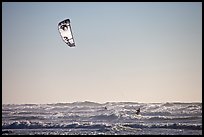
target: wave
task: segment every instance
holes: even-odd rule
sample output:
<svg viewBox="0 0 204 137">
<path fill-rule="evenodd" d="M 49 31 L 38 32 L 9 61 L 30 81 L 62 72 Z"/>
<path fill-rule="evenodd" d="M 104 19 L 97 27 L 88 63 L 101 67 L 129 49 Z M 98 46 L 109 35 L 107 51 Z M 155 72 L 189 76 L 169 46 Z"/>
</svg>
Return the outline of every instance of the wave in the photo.
<svg viewBox="0 0 204 137">
<path fill-rule="evenodd" d="M 185 116 L 177 117 L 179 116 L 174 117 L 162 116 L 152 116 L 154 117 L 151 116 L 147 117 L 149 116 L 145 117 L 146 116 L 142 117 L 145 119 L 152 120 L 157 120 L 155 121 L 164 120 L 193 120 L 200 119 L 203 117 L 201 116 Z"/>
<path fill-rule="evenodd" d="M 21 119 L 26 120 L 45 120 L 45 118 L 41 116 L 17 116 L 15 117 L 10 117 L 10 120 L 23 120 Z"/>
<path fill-rule="evenodd" d="M 124 126 L 134 128 L 160 128 L 175 129 L 182 129 L 197 130 L 202 130 L 202 125 L 200 124 L 201 125 L 197 124 L 184 124 L 178 123 L 164 124 L 160 123 L 162 124 L 154 124 L 150 125 L 146 124 L 126 124 L 122 126 Z"/>
<path fill-rule="evenodd" d="M 115 114 L 100 114 L 102 115 L 91 116 L 90 118 L 94 120 L 104 120 L 102 119 L 107 120 L 112 120 L 117 119 L 120 117 Z"/>
<path fill-rule="evenodd" d="M 16 121 L 14 122 L 13 122 L 9 124 L 7 123 L 6 125 L 5 122 L 2 126 L 2 129 L 44 129 L 46 128 L 50 129 L 55 128 L 65 129 L 66 128 L 71 129 L 75 128 L 74 129 L 78 128 L 89 129 L 93 129 L 106 130 L 111 127 L 111 126 L 104 124 L 100 124 L 84 123 L 81 124 L 77 122 L 67 124 L 65 123 L 57 124 L 59 123 L 48 123 L 38 122 L 22 121 Z"/>
<path fill-rule="evenodd" d="M 18 121 L 7 124 L 2 124 L 2 129 L 80 129 L 94 129 L 102 131 L 108 131 L 112 129 L 117 126 L 124 127 L 132 128 L 135 129 L 152 128 L 156 128 L 175 129 L 179 129 L 198 130 L 202 130 L 202 124 L 188 124 L 182 123 L 184 124 L 178 123 L 169 123 L 163 124 L 165 123 L 155 124 L 146 124 L 142 123 L 134 124 L 126 123 L 128 124 L 123 124 L 109 125 L 104 123 L 96 124 L 98 123 L 94 124 L 92 122 L 84 123 L 80 123 L 76 122 L 67 124 L 68 123 L 63 123 L 59 124 L 55 123 L 48 123 L 38 122 L 22 121 L 20 122 Z"/>
<path fill-rule="evenodd" d="M 77 101 L 78 102 L 66 103 L 58 103 L 48 104 L 46 105 L 55 106 L 70 106 L 74 105 L 75 107 L 75 105 L 80 106 L 80 105 L 85 106 L 90 106 L 101 105 L 101 104 L 96 102 L 86 101 L 81 102 Z"/>
</svg>

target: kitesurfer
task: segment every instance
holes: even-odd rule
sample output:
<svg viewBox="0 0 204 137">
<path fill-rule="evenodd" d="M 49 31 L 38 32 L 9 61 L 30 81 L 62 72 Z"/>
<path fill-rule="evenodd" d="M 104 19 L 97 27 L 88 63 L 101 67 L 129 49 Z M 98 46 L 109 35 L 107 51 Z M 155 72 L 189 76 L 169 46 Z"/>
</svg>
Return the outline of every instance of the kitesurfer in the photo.
<svg viewBox="0 0 204 137">
<path fill-rule="evenodd" d="M 136 110 L 136 114 L 139 115 L 140 111 L 140 108 Z"/>
</svg>

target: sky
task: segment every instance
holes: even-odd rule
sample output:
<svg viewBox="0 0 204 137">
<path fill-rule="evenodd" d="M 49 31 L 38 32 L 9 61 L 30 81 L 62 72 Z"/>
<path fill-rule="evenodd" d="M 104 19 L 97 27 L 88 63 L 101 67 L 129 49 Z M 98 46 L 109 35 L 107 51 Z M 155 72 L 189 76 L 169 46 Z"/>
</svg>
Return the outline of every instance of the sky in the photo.
<svg viewBox="0 0 204 137">
<path fill-rule="evenodd" d="M 142 102 L 146 103 L 163 102 L 202 102 L 202 2 L 177 2 L 173 3 L 163 2 L 159 3 L 153 2 L 121 2 L 69 2 L 65 3 L 59 2 L 50 3 L 46 2 L 2 2 L 2 104 L 57 103 L 91 101 L 100 103 L 111 102 Z M 59 22 L 69 17 L 71 25 L 76 47 L 69 48 L 61 39 L 57 26 Z"/>
</svg>

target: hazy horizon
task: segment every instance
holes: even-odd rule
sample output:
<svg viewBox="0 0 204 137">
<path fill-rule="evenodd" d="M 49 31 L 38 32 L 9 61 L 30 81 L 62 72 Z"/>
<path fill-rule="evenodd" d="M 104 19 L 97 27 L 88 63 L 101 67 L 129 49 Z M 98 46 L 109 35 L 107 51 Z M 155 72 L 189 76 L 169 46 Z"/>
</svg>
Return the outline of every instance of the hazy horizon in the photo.
<svg viewBox="0 0 204 137">
<path fill-rule="evenodd" d="M 2 2 L 2 104 L 46 104 L 90 101 L 91 102 L 139 102 L 143 103 L 160 102 L 202 102 L 202 2 L 126 2 L 62 2 Z M 70 48 L 62 41 L 57 28 L 58 23 L 66 18 L 70 18 L 73 35 L 76 44 L 76 48 Z"/>
<path fill-rule="evenodd" d="M 14 104 L 10 103 L 6 103 L 2 105 L 35 105 L 46 104 L 44 105 L 49 104 L 67 104 L 82 103 L 93 103 L 100 104 L 115 103 L 133 103 L 138 104 L 136 103 L 141 104 L 139 103 L 144 104 L 142 103 L 147 104 L 158 104 L 173 103 L 178 103 L 179 105 L 179 103 L 183 104 L 181 103 L 187 104 L 202 103 L 202 101 L 200 102 L 198 101 L 197 103 L 196 101 L 192 102 L 181 102 L 177 101 L 167 102 L 139 102 L 123 101 L 119 102 L 121 101 L 114 101 L 100 102 L 88 101 L 84 100 L 86 101 L 82 101 L 66 102 L 62 102 L 46 103 L 16 103 Z"/>
</svg>

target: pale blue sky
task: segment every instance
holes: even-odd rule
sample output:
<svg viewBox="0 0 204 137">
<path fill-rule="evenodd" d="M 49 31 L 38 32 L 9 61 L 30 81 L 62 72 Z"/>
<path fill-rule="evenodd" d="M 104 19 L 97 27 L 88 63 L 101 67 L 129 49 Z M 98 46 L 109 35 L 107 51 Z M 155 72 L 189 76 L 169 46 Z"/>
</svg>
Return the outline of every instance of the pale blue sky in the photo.
<svg viewBox="0 0 204 137">
<path fill-rule="evenodd" d="M 151 102 L 165 102 L 176 101 L 187 102 L 202 101 L 202 2 L 183 3 L 154 3 L 120 2 L 94 3 L 90 2 L 82 3 L 78 2 L 56 3 L 35 3 L 31 2 L 27 3 L 17 2 L 19 3 L 3 3 L 2 4 L 2 103 L 49 103 L 83 101 L 93 101 L 97 102 L 118 101 Z M 76 44 L 76 48 L 70 48 L 62 41 L 57 28 L 57 24 L 65 18 L 70 18 L 73 33 Z"/>
</svg>

